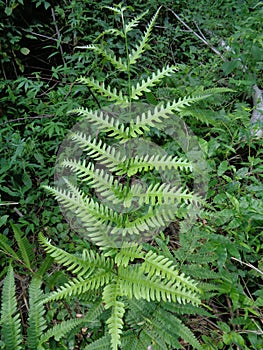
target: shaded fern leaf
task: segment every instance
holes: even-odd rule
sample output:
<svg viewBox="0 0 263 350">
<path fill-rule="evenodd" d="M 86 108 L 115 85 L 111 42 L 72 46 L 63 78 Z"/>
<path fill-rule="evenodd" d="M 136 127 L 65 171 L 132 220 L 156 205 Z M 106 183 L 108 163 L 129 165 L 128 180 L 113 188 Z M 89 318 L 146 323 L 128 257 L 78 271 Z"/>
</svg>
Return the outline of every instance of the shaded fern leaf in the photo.
<svg viewBox="0 0 263 350">
<path fill-rule="evenodd" d="M 73 319 L 67 320 L 57 324 L 43 334 L 42 335 L 39 340 L 40 344 L 46 344 L 46 343 L 50 338 L 54 337 L 55 340 L 58 341 L 68 333 L 72 331 L 72 330 L 85 323 L 83 319 L 79 318 L 77 319 Z"/>
<path fill-rule="evenodd" d="M 17 242 L 19 249 L 19 255 L 21 255 L 22 260 L 25 265 L 28 269 L 32 271 L 31 266 L 31 261 L 33 260 L 34 256 L 33 248 L 32 247 L 27 238 L 23 234 L 23 233 L 19 228 L 18 226 L 11 222 L 10 223 L 14 233 L 14 236 Z"/>
<path fill-rule="evenodd" d="M 19 315 L 17 301 L 15 295 L 15 289 L 14 272 L 11 264 L 8 269 L 7 274 L 4 280 L 2 291 L 1 306 L 1 332 L 2 340 L 7 350 L 18 350 L 22 349 L 21 321 Z"/>
<path fill-rule="evenodd" d="M 37 278 L 33 278 L 30 284 L 29 289 L 29 314 L 27 334 L 27 343 L 28 349 L 33 350 L 38 349 L 39 342 L 41 343 L 40 339 L 47 327 L 46 321 L 44 317 L 45 311 L 42 300 L 44 295 L 40 288 L 42 281 Z"/>
<path fill-rule="evenodd" d="M 108 334 L 104 336 L 95 341 L 91 344 L 87 345 L 84 349 L 85 350 L 109 350 L 111 346 L 111 338 L 109 334 Z"/>
</svg>

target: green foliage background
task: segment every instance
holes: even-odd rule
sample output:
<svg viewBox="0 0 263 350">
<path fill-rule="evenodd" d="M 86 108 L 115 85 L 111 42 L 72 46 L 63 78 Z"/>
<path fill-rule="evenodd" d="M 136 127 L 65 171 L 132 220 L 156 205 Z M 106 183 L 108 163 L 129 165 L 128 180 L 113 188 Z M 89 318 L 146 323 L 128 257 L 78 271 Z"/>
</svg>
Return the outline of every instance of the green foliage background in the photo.
<svg viewBox="0 0 263 350">
<path fill-rule="evenodd" d="M 242 1 L 235 0 L 190 2 L 186 1 L 123 1 L 128 8 L 128 19 L 150 10 L 130 37 L 131 44 L 138 39 L 156 10 L 162 5 L 150 42 L 150 50 L 140 62 L 138 80 L 169 64 L 180 67 L 175 77 L 168 77 L 150 93 L 143 95 L 143 101 L 153 104 L 170 99 L 197 93 L 209 88 L 224 87 L 234 89 L 232 93 L 213 96 L 195 106 L 195 119 L 187 109 L 183 118 L 198 138 L 201 147 L 206 155 L 210 173 L 207 201 L 211 209 L 195 223 L 191 231 L 180 235 L 177 221 L 159 235 L 149 248 L 172 259 L 181 271 L 197 280 L 204 291 L 203 308 L 181 310 L 179 306 L 157 304 L 133 304 L 125 322 L 127 326 L 127 345 L 131 339 L 129 328 L 140 329 L 142 323 L 149 329 L 159 329 L 160 337 L 168 336 L 163 325 L 153 325 L 155 312 L 166 307 L 167 321 L 181 322 L 190 328 L 205 349 L 263 349 L 262 310 L 263 304 L 262 281 L 263 215 L 262 180 L 263 170 L 262 139 L 252 138 L 249 129 L 252 108 L 252 85 L 263 86 L 262 75 L 263 46 L 262 41 L 262 3 L 254 0 Z M 105 100 L 87 86 L 76 81 L 81 75 L 118 85 L 121 77 L 112 71 L 105 60 L 77 47 L 98 42 L 108 48 L 114 49 L 118 55 L 123 55 L 125 48 L 118 40 L 108 35 L 100 36 L 102 32 L 119 25 L 115 14 L 102 7 L 115 5 L 112 1 L 69 1 L 51 2 L 43 0 L 23 1 L 0 1 L 0 55 L 1 62 L 0 155 L 0 227 L 0 289 L 10 291 L 14 308 L 9 310 L 13 318 L 6 319 L 7 309 L 2 310 L 1 327 L 3 335 L 7 323 L 21 319 L 23 334 L 29 333 L 27 320 L 30 309 L 26 301 L 39 297 L 44 290 L 46 294 L 69 280 L 63 268 L 58 268 L 39 245 L 37 236 L 42 231 L 60 248 L 74 254 L 81 254 L 84 249 L 90 249 L 90 243 L 82 241 L 63 219 L 56 202 L 39 187 L 52 182 L 57 151 L 68 130 L 79 120 L 77 115 L 67 115 L 68 111 L 81 106 L 94 109 L 104 106 Z M 51 349 L 99 348 L 98 339 L 107 336 L 105 325 L 107 317 L 97 305 L 89 300 L 75 300 L 68 303 L 53 302 L 44 310 L 39 306 L 39 317 L 50 331 L 46 346 Z M 66 319 L 76 319 L 76 315 L 86 315 L 83 324 L 69 326 L 68 332 L 53 337 L 52 327 Z M 164 135 L 153 130 L 151 137 L 171 155 L 181 153 L 177 145 Z M 190 348 L 182 333 L 177 343 L 168 349 Z M 195 32 L 205 39 L 209 45 L 204 44 L 176 18 L 175 13 Z M 0 347 L 7 350 L 3 336 Z M 214 52 L 213 48 L 217 49 L 224 59 Z M 123 349 L 129 349 L 124 340 Z M 15 272 L 13 278 L 10 261 Z"/>
</svg>

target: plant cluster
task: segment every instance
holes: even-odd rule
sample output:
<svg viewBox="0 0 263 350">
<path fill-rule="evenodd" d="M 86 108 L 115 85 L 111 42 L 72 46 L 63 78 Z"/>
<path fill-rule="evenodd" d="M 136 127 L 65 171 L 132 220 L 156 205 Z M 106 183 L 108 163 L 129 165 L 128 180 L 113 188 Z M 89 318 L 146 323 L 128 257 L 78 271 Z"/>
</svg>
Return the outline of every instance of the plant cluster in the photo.
<svg viewBox="0 0 263 350">
<path fill-rule="evenodd" d="M 240 2 L 233 0 L 218 4 L 203 0 L 199 4 L 161 1 L 134 2 L 132 6 L 115 5 L 108 0 L 86 6 L 86 1 L 52 2 L 35 0 L 30 3 L 14 0 L 0 3 L 2 9 L 0 22 L 2 79 L 1 83 L 1 160 L 0 181 L 1 199 L 0 270 L 1 288 L 0 348 L 7 349 L 171 349 L 262 349 L 262 270 L 262 202 L 262 139 L 253 138 L 250 131 L 252 85 L 261 86 L 261 29 L 262 5 L 256 1 Z M 209 176 L 206 201 L 194 191 L 195 175 L 203 170 L 186 157 L 185 149 L 166 131 L 173 128 L 182 129 L 183 121 L 191 128 L 206 159 Z M 47 186 L 54 175 L 54 165 L 59 146 L 65 138 L 70 145 L 60 155 L 55 171 L 60 180 L 53 186 Z M 69 222 L 65 221 L 50 193 L 56 197 Z M 190 217 L 191 225 L 183 225 L 196 207 L 199 215 Z M 75 128 L 66 136 L 76 122 L 84 129 Z"/>
</svg>

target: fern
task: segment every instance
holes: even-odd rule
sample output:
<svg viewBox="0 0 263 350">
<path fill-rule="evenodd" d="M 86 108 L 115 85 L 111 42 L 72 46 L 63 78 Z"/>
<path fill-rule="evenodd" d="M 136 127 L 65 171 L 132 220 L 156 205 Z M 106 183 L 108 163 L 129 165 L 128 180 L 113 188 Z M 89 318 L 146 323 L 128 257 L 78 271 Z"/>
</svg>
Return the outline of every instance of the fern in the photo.
<svg viewBox="0 0 263 350">
<path fill-rule="evenodd" d="M 47 327 L 46 321 L 44 317 L 45 311 L 43 303 L 41 301 L 43 298 L 43 293 L 40 288 L 41 284 L 41 280 L 37 278 L 33 278 L 29 288 L 29 305 L 30 311 L 28 321 L 29 326 L 27 330 L 27 343 L 28 349 L 32 350 L 36 350 L 40 338 L 44 333 Z"/>
<path fill-rule="evenodd" d="M 17 308 L 17 302 L 15 296 L 15 289 L 14 272 L 12 266 L 10 265 L 6 276 L 4 282 L 2 292 L 1 315 L 1 332 L 2 340 L 7 350 L 18 350 L 22 349 L 21 321 L 19 315 Z"/>
<path fill-rule="evenodd" d="M 105 50 L 103 45 L 96 44 L 83 47 L 103 56 L 104 60 L 112 64 L 117 73 L 121 72 L 124 77 L 120 88 L 101 82 L 90 77 L 81 77 L 79 80 L 107 99 L 106 104 L 110 101 L 115 103 L 114 107 L 95 112 L 81 107 L 70 112 L 83 117 L 83 124 L 88 123 L 97 130 L 97 135 L 86 134 L 84 129 L 71 132 L 68 140 L 84 154 L 84 160 L 71 159 L 68 155 L 61 154 L 58 166 L 62 173 L 62 188 L 44 186 L 61 204 L 65 213 L 70 213 L 84 229 L 85 238 L 91 240 L 100 250 L 99 254 L 95 249 L 84 250 L 82 255 L 74 255 L 52 245 L 50 241 L 40 235 L 39 239 L 45 250 L 60 264 L 75 276 L 71 280 L 46 296 L 42 302 L 74 298 L 83 298 L 91 293 L 98 295 L 99 301 L 104 307 L 107 327 L 107 334 L 84 348 L 89 350 L 102 349 L 146 349 L 151 346 L 155 349 L 163 349 L 180 348 L 180 338 L 184 339 L 195 349 L 201 348 L 199 343 L 188 327 L 183 324 L 176 314 L 162 305 L 178 305 L 181 311 L 189 303 L 194 313 L 201 303 L 200 296 L 201 292 L 195 281 L 185 275 L 182 264 L 177 264 L 177 259 L 167 250 L 162 253 L 150 246 L 147 252 L 142 243 L 143 239 L 149 238 L 169 225 L 169 223 L 191 212 L 192 207 L 203 201 L 183 185 L 173 185 L 157 178 L 150 185 L 146 179 L 143 186 L 139 180 L 143 181 L 151 171 L 191 172 L 194 168 L 189 160 L 182 157 L 154 153 L 139 147 L 143 137 L 149 138 L 151 128 L 162 128 L 164 124 L 174 123 L 174 113 L 182 115 L 192 110 L 193 105 L 213 95 L 217 90 L 200 91 L 195 95 L 182 97 L 166 102 L 157 103 L 151 108 L 139 105 L 135 108 L 131 103 L 150 93 L 151 89 L 178 70 L 175 66 L 165 66 L 140 81 L 132 74 L 137 70 L 133 67 L 142 56 L 148 47 L 149 40 L 160 9 L 154 15 L 134 49 L 130 50 L 127 33 L 137 26 L 144 13 L 125 24 L 124 14 L 126 6 L 105 7 L 115 12 L 122 20 L 122 31 L 118 29 L 107 30 L 98 37 L 110 34 L 124 40 L 126 51 L 126 59 L 119 57 L 110 49 Z M 62 327 L 47 332 L 61 338 Z M 78 324 L 73 321 L 64 325 L 69 330 Z M 140 320 L 135 322 L 137 316 Z"/>
<path fill-rule="evenodd" d="M 29 303 L 28 319 L 27 321 L 28 325 L 25 338 L 22 331 L 20 315 L 16 298 L 15 288 L 14 273 L 12 266 L 10 265 L 8 269 L 7 274 L 4 280 L 2 292 L 1 303 L 0 334 L 4 349 L 11 350 L 40 350 L 44 349 L 42 344 L 48 344 L 51 337 L 58 341 L 71 331 L 81 325 L 86 325 L 95 320 L 102 312 L 101 303 L 95 305 L 86 316 L 82 318 L 65 320 L 48 329 L 47 321 L 45 317 L 46 313 L 44 306 L 44 299 L 45 297 L 41 287 L 42 282 L 38 276 L 34 276 L 29 286 Z"/>
<path fill-rule="evenodd" d="M 32 271 L 31 264 L 31 262 L 34 257 L 34 255 L 32 247 L 26 237 L 23 237 L 23 233 L 21 231 L 18 226 L 17 226 L 11 222 L 11 224 L 14 234 L 14 236 L 17 242 L 19 248 L 19 252 L 25 265 L 28 269 Z"/>
</svg>

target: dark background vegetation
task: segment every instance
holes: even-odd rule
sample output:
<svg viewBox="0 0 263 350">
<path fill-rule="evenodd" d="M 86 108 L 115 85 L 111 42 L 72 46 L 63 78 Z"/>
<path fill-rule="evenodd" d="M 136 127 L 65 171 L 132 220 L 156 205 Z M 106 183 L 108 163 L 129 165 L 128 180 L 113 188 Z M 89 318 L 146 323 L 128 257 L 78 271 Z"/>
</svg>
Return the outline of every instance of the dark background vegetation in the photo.
<svg viewBox="0 0 263 350">
<path fill-rule="evenodd" d="M 262 288 L 263 256 L 263 160 L 262 139 L 253 137 L 250 132 L 250 120 L 253 108 L 252 88 L 255 84 L 262 87 L 263 48 L 262 25 L 263 12 L 262 3 L 254 0 L 200 1 L 123 1 L 129 8 L 128 13 L 130 17 L 149 10 L 138 28 L 132 33 L 131 44 L 136 40 L 158 8 L 162 6 L 150 43 L 151 47 L 141 63 L 141 77 L 167 64 L 179 65 L 179 72 L 156 89 L 153 94 L 144 97 L 147 103 L 169 98 L 179 98 L 203 89 L 215 87 L 228 87 L 235 91 L 205 101 L 202 107 L 206 112 L 206 123 L 189 118 L 186 122 L 198 138 L 201 146 L 207 157 L 210 175 L 207 201 L 214 209 L 213 213 L 195 223 L 196 240 L 191 236 L 179 237 L 176 229 L 168 228 L 163 237 L 165 244 L 172 250 L 180 249 L 177 255 L 178 263 L 184 266 L 183 270 L 202 283 L 209 282 L 215 286 L 204 296 L 204 303 L 214 317 L 198 318 L 194 315 L 185 320 L 206 349 L 263 349 L 263 292 Z M 43 262 L 44 254 L 37 242 L 38 232 L 43 232 L 59 246 L 73 252 L 81 251 L 88 243 L 82 241 L 64 220 L 57 204 L 40 186 L 46 184 L 52 184 L 57 151 L 68 130 L 77 122 L 77 117 L 67 114 L 69 110 L 81 106 L 98 109 L 103 101 L 86 87 L 76 82 L 77 77 L 88 75 L 100 80 L 115 79 L 118 85 L 118 76 L 110 76 L 107 64 L 87 51 L 76 47 L 93 43 L 100 33 L 116 24 L 114 14 L 102 6 L 113 6 L 113 1 L 47 1 L 43 0 L 17 1 L 0 1 L 0 57 L 1 63 L 0 80 L 0 153 L 0 225 L 1 229 L 0 252 L 0 282 L 5 277 L 9 261 L 13 261 L 16 277 L 20 309 L 25 329 L 27 309 L 24 300 L 27 296 L 27 287 L 32 274 L 36 273 Z M 50 260 L 43 274 L 44 290 L 49 291 L 66 280 L 63 271 L 55 269 Z M 32 252 L 30 266 L 25 265 L 10 223 L 15 223 L 30 244 Z M 78 306 L 68 304 L 67 308 L 57 305 L 48 311 L 49 323 L 65 318 L 68 311 L 72 314 L 78 312 Z M 60 341 L 66 348 L 77 349 L 82 340 L 82 335 L 73 333 L 67 338 Z M 110 46 L 117 43 L 102 36 L 101 41 Z M 173 145 L 167 140 L 162 140 L 165 147 L 172 150 Z M 18 258 L 14 258 L 3 242 L 16 252 Z M 213 252 L 213 259 L 202 259 L 208 252 Z M 89 341 L 95 340 L 100 331 L 94 331 Z M 124 53 L 122 45 L 116 46 L 120 55 Z M 187 344 L 182 343 L 182 348 L 188 349 Z M 203 38 L 205 42 L 199 39 L 195 34 Z"/>
</svg>

